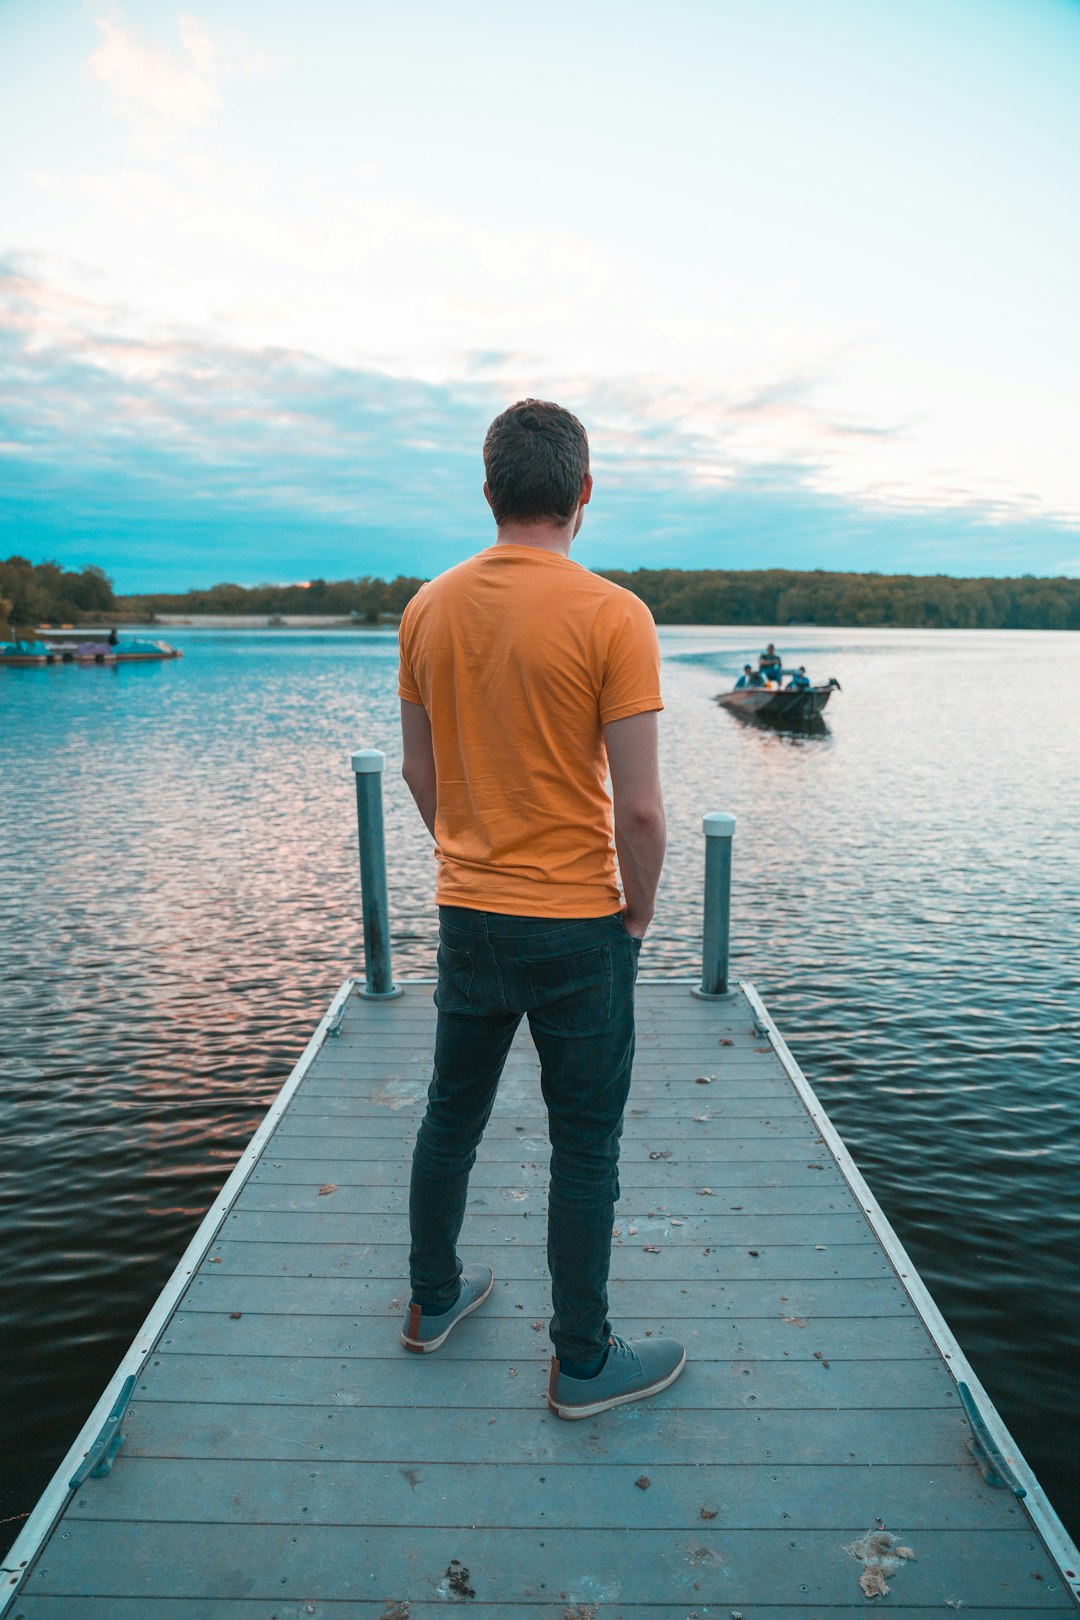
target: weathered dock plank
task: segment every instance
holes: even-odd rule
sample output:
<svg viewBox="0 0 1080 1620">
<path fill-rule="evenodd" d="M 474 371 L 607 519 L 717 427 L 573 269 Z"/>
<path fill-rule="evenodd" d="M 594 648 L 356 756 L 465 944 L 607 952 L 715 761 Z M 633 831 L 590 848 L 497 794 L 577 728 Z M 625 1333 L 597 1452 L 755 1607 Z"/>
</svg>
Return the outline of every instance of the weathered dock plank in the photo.
<svg viewBox="0 0 1080 1620">
<path fill-rule="evenodd" d="M 683 1529 L 709 1521 L 729 1529 L 792 1524 L 803 1530 L 830 1530 L 838 1523 L 861 1523 L 869 1490 L 879 1515 L 913 1537 L 921 1531 L 998 1529 L 1001 1519 L 990 1486 L 970 1494 L 957 1490 L 956 1467 L 903 1464 L 837 1471 L 828 1465 L 785 1466 L 743 1465 L 736 1482 L 728 1465 L 650 1463 L 648 1493 L 635 1484 L 642 1476 L 637 1464 L 595 1460 L 559 1464 L 558 1488 L 551 1491 L 550 1463 L 501 1463 L 498 1490 L 498 1514 L 503 1528 Z M 221 1523 L 349 1525 L 357 1486 L 353 1464 L 273 1459 L 257 1463 L 227 1459 L 216 1464 Z M 379 1481 L 375 1518 L 386 1525 L 449 1528 L 486 1521 L 493 1506 L 489 1466 L 479 1462 L 388 1469 Z M 79 1520 L 146 1515 L 149 1502 L 158 1522 L 201 1523 L 205 1520 L 205 1464 L 202 1460 L 140 1457 L 118 1474 L 107 1509 L 98 1493 L 85 1492 Z M 702 1507 L 716 1520 L 702 1521 Z"/>
<path fill-rule="evenodd" d="M 702 1171 L 714 1163 L 784 1163 L 805 1161 L 813 1143 L 803 1138 L 790 1141 L 780 1137 L 746 1140 L 711 1139 L 705 1151 L 705 1131 L 696 1138 L 679 1137 L 673 1132 L 652 1131 L 646 1139 L 623 1138 L 621 1157 L 624 1168 L 648 1161 L 656 1150 L 667 1149 L 675 1165 Z M 288 1132 L 274 1139 L 273 1157 L 280 1162 L 289 1159 L 318 1164 L 326 1163 L 328 1154 L 333 1154 L 333 1162 L 364 1161 L 371 1155 L 364 1140 L 353 1142 L 335 1134 L 320 1136 Z M 547 1155 L 547 1139 L 538 1131 L 510 1136 L 493 1135 L 489 1145 L 485 1136 L 485 1156 L 488 1162 L 504 1164 L 529 1163 L 525 1155 Z M 412 1146 L 396 1136 L 389 1139 L 381 1150 L 384 1163 L 397 1165 L 407 1177 Z"/>
<path fill-rule="evenodd" d="M 628 1121 L 650 1118 L 656 1134 L 695 1139 L 703 1133 L 690 1129 L 690 1124 L 744 1121 L 749 1135 L 756 1134 L 752 1126 L 787 1124 L 789 1134 L 805 1134 L 807 1120 L 789 1094 L 732 1098 L 730 1109 L 720 1101 L 719 1083 L 710 1078 L 707 1090 L 696 1081 L 688 1085 L 664 1084 L 649 1092 L 643 1086 L 633 1088 L 634 1106 L 626 1112 Z M 411 1114 L 422 1101 L 426 1088 L 412 1088 L 404 1106 L 397 1095 L 385 1104 L 369 1103 L 365 1109 L 342 1109 L 328 1115 L 319 1105 L 342 1102 L 338 1097 L 306 1099 L 309 1108 L 283 1122 L 280 1134 L 329 1134 L 342 1131 L 362 1137 L 372 1135 L 397 1136 L 403 1111 Z M 535 1099 L 522 1093 L 497 1103 L 488 1130 L 493 1140 L 542 1123 L 545 1116 L 537 1111 Z"/>
<path fill-rule="evenodd" d="M 688 1219 L 712 1214 L 718 1207 L 736 1219 L 770 1215 L 810 1215 L 859 1209 L 851 1192 L 819 1177 L 809 1177 L 806 1186 L 766 1186 L 737 1183 L 721 1189 L 729 1194 L 718 1206 L 716 1187 L 703 1192 L 696 1184 L 673 1189 L 679 1207 L 671 1211 Z M 248 1210 L 326 1210 L 325 1196 L 316 1181 L 286 1182 L 279 1177 L 253 1177 L 246 1188 L 244 1206 Z M 408 1208 L 408 1187 L 400 1185 L 375 1187 L 366 1182 L 358 1184 L 337 1184 L 332 1204 L 335 1212 L 371 1216 L 389 1214 L 397 1218 Z M 473 1187 L 469 1205 L 470 1215 L 494 1208 L 529 1209 L 532 1215 L 546 1213 L 546 1188 L 534 1186 L 513 1189 L 502 1187 L 494 1199 L 483 1196 L 484 1189 Z M 620 1206 L 620 1223 L 631 1223 L 647 1217 L 653 1202 L 636 1182 L 624 1192 Z"/>
<path fill-rule="evenodd" d="M 394 1601 L 305 1601 L 260 1600 L 92 1599 L 80 1599 L 77 1612 L 68 1599 L 24 1598 L 22 1620 L 304 1620 L 315 1614 L 337 1620 L 446 1620 L 446 1600 L 405 1604 Z M 537 1620 L 538 1613 L 554 1620 L 598 1620 L 602 1610 L 596 1604 L 571 1604 L 559 1599 L 545 1606 L 490 1603 L 474 1599 L 469 1604 L 475 1614 L 505 1620 Z M 683 1604 L 619 1604 L 616 1620 L 698 1620 L 710 1620 L 713 1613 L 726 1620 L 729 1609 L 689 1609 Z M 754 1605 L 753 1620 L 851 1620 L 850 1606 L 800 1605 Z M 927 1620 L 928 1609 L 888 1601 L 889 1620 Z M 963 1620 L 1001 1620 L 1001 1606 L 964 1605 Z M 1047 1608 L 1022 1606 L 1008 1610 L 1014 1620 L 1043 1620 Z"/>
<path fill-rule="evenodd" d="M 132 1407 L 126 1426 L 128 1438 L 125 1454 L 200 1458 L 307 1459 L 313 1465 L 335 1459 L 387 1469 L 429 1462 L 479 1464 L 499 1469 L 513 1462 L 627 1462 L 642 1473 L 662 1461 L 736 1469 L 743 1464 L 879 1468 L 901 1464 L 961 1468 L 969 1489 L 983 1488 L 965 1448 L 967 1426 L 954 1408 L 938 1408 L 869 1419 L 863 1409 L 834 1411 L 808 1419 L 805 1411 L 686 1409 L 642 1406 L 635 1416 L 597 1431 L 590 1426 L 585 1435 L 549 1416 L 536 1400 L 536 1385 L 528 1385 L 521 1406 L 463 1423 L 460 1410 L 425 1406 L 421 1425 L 394 1408 L 263 1406 L 241 1402 L 142 1402 Z M 1003 1517 L 1014 1505 L 995 1492 Z"/>
<path fill-rule="evenodd" d="M 321 1600 L 317 1602 L 275 1599 L 205 1600 L 104 1598 L 77 1600 L 82 1606 L 75 1610 L 66 1598 L 35 1597 L 22 1600 L 22 1620 L 306 1620 L 314 1614 L 336 1620 L 446 1620 L 447 1600 L 424 1602 Z M 558 1598 L 546 1604 L 490 1603 L 480 1598 L 468 1601 L 475 1615 L 508 1620 L 603 1620 L 602 1606 L 588 1603 L 574 1604 Z M 732 1608 L 689 1608 L 686 1601 L 679 1604 L 619 1604 L 616 1611 L 607 1606 L 617 1620 L 699 1620 L 726 1620 Z M 851 1607 L 805 1603 L 754 1606 L 751 1620 L 851 1620 Z M 928 1606 L 899 1604 L 888 1599 L 889 1620 L 928 1620 Z M 1001 1620 L 1002 1607 L 964 1604 L 962 1620 Z M 1015 1606 L 1008 1611 L 1013 1620 L 1044 1620 L 1048 1610 L 1044 1607 Z M 946 1607 L 943 1612 L 949 1616 L 955 1611 Z"/>
<path fill-rule="evenodd" d="M 814 1317 L 810 1330 L 801 1318 L 739 1316 L 731 1320 L 713 1316 L 658 1318 L 619 1318 L 627 1337 L 642 1337 L 648 1332 L 677 1333 L 694 1360 L 813 1360 L 826 1355 L 831 1362 L 921 1359 L 937 1354 L 923 1324 L 913 1314 L 890 1319 L 886 1334 L 878 1317 Z M 174 1317 L 164 1342 L 171 1354 L 316 1356 L 349 1355 L 377 1358 L 393 1352 L 383 1315 L 270 1314 L 258 1311 L 193 1313 L 185 1310 Z M 440 1360 L 464 1359 L 508 1364 L 522 1358 L 521 1312 L 499 1315 L 484 1313 L 484 1331 L 465 1339 L 452 1335 L 440 1352 Z M 531 1319 L 528 1326 L 537 1336 L 536 1359 L 546 1370 L 545 1316 Z"/>
<path fill-rule="evenodd" d="M 867 1244 L 823 1246 L 824 1252 L 794 1244 L 754 1250 L 737 1247 L 660 1246 L 658 1230 L 650 1233 L 644 1224 L 638 1238 L 649 1247 L 621 1248 L 614 1282 L 681 1280 L 695 1284 L 765 1279 L 885 1275 L 880 1254 Z M 399 1278 L 407 1262 L 407 1244 L 334 1244 L 328 1247 L 312 1243 L 222 1243 L 217 1244 L 217 1261 L 235 1275 L 273 1275 L 307 1277 Z M 499 1280 L 520 1282 L 537 1281 L 546 1289 L 547 1274 L 543 1247 L 535 1243 L 518 1246 L 504 1237 Z M 458 1245 L 463 1259 L 493 1260 L 494 1239 Z"/>
<path fill-rule="evenodd" d="M 909 1540 L 914 1553 L 890 1579 L 889 1611 L 900 1618 L 950 1610 L 997 1620 L 1078 1612 L 1054 1558 L 1070 1547 L 1026 1472 L 1037 1519 L 1012 1493 L 987 1486 L 972 1462 L 953 1370 L 971 1376 L 762 1008 L 742 993 L 708 1003 L 673 984 L 641 987 L 639 1059 L 627 1118 L 611 1287 L 613 1321 L 631 1336 L 672 1331 L 688 1344 L 689 1367 L 663 1396 L 583 1424 L 559 1423 L 544 1405 L 550 1301 L 544 1258 L 548 1143 L 534 1055 L 524 1035 L 515 1045 L 472 1181 L 462 1254 L 489 1260 L 498 1278 L 491 1301 L 432 1358 L 407 1357 L 396 1341 L 406 1295 L 408 1158 L 427 1086 L 433 1018 L 428 987 L 387 1003 L 339 997 L 340 1033 L 328 1038 L 329 1019 L 178 1273 L 171 1302 L 132 1349 L 137 1385 L 115 1469 L 45 1509 L 10 1613 L 35 1620 L 291 1620 L 304 1614 L 426 1620 L 458 1600 L 501 1620 L 706 1620 L 738 1610 L 755 1620 L 845 1620 L 867 1605 L 848 1546 L 882 1520 Z"/>
<path fill-rule="evenodd" d="M 449 1361 L 433 1359 L 422 1387 L 403 1357 L 377 1358 L 341 1353 L 333 1357 L 172 1354 L 163 1350 L 155 1359 L 154 1376 L 137 1388 L 145 1400 L 197 1401 L 212 1387 L 216 1398 L 229 1403 L 383 1407 L 413 1412 L 433 1406 L 468 1413 L 516 1409 L 526 1402 L 541 1407 L 547 1384 L 547 1367 L 538 1361 L 522 1326 L 522 1349 L 533 1356 L 497 1366 L 490 1360 Z M 828 1411 L 839 1407 L 878 1410 L 956 1407 L 956 1390 L 939 1363 L 912 1360 L 859 1362 L 831 1360 L 828 1368 L 816 1360 L 752 1362 L 738 1358 L 697 1361 L 692 1388 L 680 1403 L 684 1412 L 766 1405 L 772 1410 Z"/>
<path fill-rule="evenodd" d="M 782 1313 L 806 1319 L 845 1314 L 894 1318 L 915 1314 L 899 1283 L 888 1275 L 861 1280 L 856 1292 L 847 1281 L 785 1279 L 779 1286 L 774 1282 L 723 1283 L 704 1290 L 651 1273 L 647 1281 L 623 1281 L 618 1287 L 618 1320 L 631 1317 L 673 1320 L 681 1317 L 714 1316 L 775 1318 Z M 212 1276 L 196 1280 L 184 1302 L 184 1310 L 272 1310 L 285 1313 L 378 1315 L 389 1319 L 394 1330 L 398 1325 L 392 1318 L 404 1312 L 403 1278 L 314 1277 L 296 1267 L 282 1272 L 277 1250 L 262 1273 L 238 1270 L 234 1276 L 216 1269 Z M 546 1282 L 497 1279 L 492 1299 L 484 1309 L 486 1318 L 518 1312 L 530 1320 L 550 1314 L 550 1293 Z M 245 1254 L 243 1264 L 250 1268 L 259 1261 Z"/>
<path fill-rule="evenodd" d="M 333 1178 L 336 1186 L 402 1187 L 401 1161 L 316 1161 L 316 1167 L 277 1157 L 259 1165 L 259 1181 L 320 1187 L 319 1167 L 338 1166 L 342 1174 Z M 753 1184 L 763 1188 L 777 1188 L 826 1185 L 839 1191 L 845 1187 L 843 1175 L 825 1159 L 820 1162 L 785 1161 L 779 1168 L 758 1160 L 750 1169 L 714 1161 L 707 1182 L 714 1190 L 747 1185 L 748 1176 L 753 1178 Z M 638 1194 L 667 1186 L 691 1190 L 704 1184 L 704 1178 L 682 1165 L 660 1162 L 642 1162 L 633 1175 L 633 1188 Z M 494 1163 L 486 1156 L 475 1164 L 471 1177 L 471 1189 L 491 1188 L 507 1190 L 509 1178 L 504 1162 Z M 538 1192 L 546 1199 L 546 1183 Z"/>
<path fill-rule="evenodd" d="M 793 1528 L 732 1529 L 701 1521 L 674 1529 L 650 1526 L 648 1503 L 628 1507 L 626 1518 L 640 1521 L 618 1528 L 529 1529 L 462 1525 L 428 1527 L 349 1523 L 337 1526 L 136 1521 L 85 1522 L 69 1515 L 64 1540 L 50 1549 L 48 1579 L 52 1591 L 77 1597 L 85 1590 L 148 1597 L 302 1598 L 328 1590 L 345 1599 L 381 1599 L 414 1592 L 452 1598 L 453 1561 L 466 1570 L 469 1590 L 491 1602 L 595 1604 L 617 1616 L 623 1595 L 642 1605 L 681 1599 L 687 1610 L 724 1604 L 740 1609 L 762 1604 L 851 1603 L 851 1588 L 866 1603 L 856 1581 L 860 1567 L 843 1549 L 867 1529 L 861 1518 L 825 1531 Z M 1033 1578 L 1042 1573 L 1041 1549 L 1026 1529 L 922 1531 L 910 1562 L 889 1583 L 910 1602 L 947 1613 L 946 1600 L 966 1592 L 970 1601 L 1011 1615 L 1019 1603 L 1061 1613 L 1061 1585 Z M 356 1517 L 368 1519 L 381 1508 L 377 1482 L 360 1479 L 352 1497 Z M 493 1489 L 489 1514 L 499 1518 L 501 1498 Z"/>
<path fill-rule="evenodd" d="M 624 1216 L 622 1221 L 636 1225 L 639 1237 L 662 1240 L 665 1253 L 668 1247 L 701 1249 L 703 1245 L 739 1245 L 743 1253 L 747 1242 L 796 1247 L 790 1216 L 766 1214 L 747 1216 L 741 1213 L 667 1216 L 649 1211 L 636 1217 Z M 260 1243 L 307 1245 L 331 1249 L 360 1242 L 355 1215 L 336 1212 L 332 1199 L 326 1196 L 323 1210 L 298 1212 L 245 1209 L 228 1216 L 222 1238 L 231 1244 Z M 533 1227 L 524 1227 L 525 1212 L 482 1213 L 474 1208 L 469 1230 L 473 1246 L 491 1242 L 498 1246 L 512 1243 L 517 1254 L 524 1248 L 543 1248 L 546 1222 L 541 1218 Z M 839 1245 L 873 1248 L 860 1212 L 818 1213 L 813 1217 L 815 1234 L 824 1250 Z M 401 1245 L 402 1229 L 400 1214 L 367 1216 L 363 1224 L 363 1243 L 377 1246 L 391 1255 Z M 620 1235 L 614 1241 L 621 1267 L 631 1249 L 631 1240 L 625 1236 L 627 1226 L 620 1223 Z"/>
</svg>

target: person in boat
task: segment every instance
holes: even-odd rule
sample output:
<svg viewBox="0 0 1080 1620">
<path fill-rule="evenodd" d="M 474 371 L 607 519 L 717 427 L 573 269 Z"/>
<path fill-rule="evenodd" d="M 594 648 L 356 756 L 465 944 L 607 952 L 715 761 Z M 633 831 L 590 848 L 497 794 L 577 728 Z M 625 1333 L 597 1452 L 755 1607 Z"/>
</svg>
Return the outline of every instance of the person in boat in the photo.
<svg viewBox="0 0 1080 1620">
<path fill-rule="evenodd" d="M 805 666 L 799 666 L 798 670 L 792 674 L 788 683 L 787 690 L 793 690 L 800 691 L 809 689 L 811 683 L 805 669 Z"/>
<path fill-rule="evenodd" d="M 782 674 L 782 657 L 776 650 L 774 644 L 769 642 L 765 651 L 759 654 L 759 669 L 764 681 L 779 681 Z"/>
<path fill-rule="evenodd" d="M 763 687 L 766 683 L 764 677 L 749 664 L 744 664 L 743 672 L 735 683 L 736 690 L 752 687 Z"/>
</svg>

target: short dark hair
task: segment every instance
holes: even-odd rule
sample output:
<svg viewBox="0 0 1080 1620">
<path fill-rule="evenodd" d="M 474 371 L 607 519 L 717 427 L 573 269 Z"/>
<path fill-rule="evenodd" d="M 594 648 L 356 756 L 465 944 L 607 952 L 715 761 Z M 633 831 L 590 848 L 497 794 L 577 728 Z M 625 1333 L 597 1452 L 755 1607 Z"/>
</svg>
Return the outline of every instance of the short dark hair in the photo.
<svg viewBox="0 0 1080 1620">
<path fill-rule="evenodd" d="M 496 522 L 515 521 L 524 523 L 549 521 L 568 522 L 577 508 L 589 466 L 588 438 L 584 427 L 572 413 L 556 404 L 529 398 L 516 403 L 496 417 L 486 433 L 483 452 L 488 491 Z"/>
</svg>

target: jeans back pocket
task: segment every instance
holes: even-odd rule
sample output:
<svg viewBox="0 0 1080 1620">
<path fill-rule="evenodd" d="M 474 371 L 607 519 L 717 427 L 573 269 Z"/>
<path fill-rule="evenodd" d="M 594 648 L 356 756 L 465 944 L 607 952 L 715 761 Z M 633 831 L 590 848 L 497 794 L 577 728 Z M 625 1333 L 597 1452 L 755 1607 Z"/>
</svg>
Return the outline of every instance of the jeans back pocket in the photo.
<svg viewBox="0 0 1080 1620">
<path fill-rule="evenodd" d="M 583 1037 L 600 1033 L 611 1022 L 612 970 L 611 952 L 608 944 L 599 944 L 570 955 L 524 960 L 522 969 L 531 989 L 534 1002 L 531 1016 L 539 1029 L 570 1037 Z"/>
<path fill-rule="evenodd" d="M 445 1014 L 465 1013 L 473 1010 L 470 998 L 475 976 L 475 966 L 472 954 L 468 949 L 450 945 L 440 938 L 437 955 L 438 980 L 434 998 L 437 1009 Z"/>
</svg>

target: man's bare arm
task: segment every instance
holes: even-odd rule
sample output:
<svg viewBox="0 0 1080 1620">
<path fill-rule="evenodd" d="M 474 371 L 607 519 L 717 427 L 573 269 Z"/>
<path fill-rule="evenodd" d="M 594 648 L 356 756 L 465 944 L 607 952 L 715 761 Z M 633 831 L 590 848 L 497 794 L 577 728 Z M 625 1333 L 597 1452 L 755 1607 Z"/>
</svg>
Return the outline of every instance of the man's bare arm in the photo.
<svg viewBox="0 0 1080 1620">
<path fill-rule="evenodd" d="M 431 836 L 435 837 L 436 791 L 436 775 L 430 721 L 426 710 L 420 705 L 402 699 L 400 704 L 403 745 L 402 775 L 408 786 Z"/>
<path fill-rule="evenodd" d="M 648 712 L 613 721 L 603 728 L 613 792 L 616 849 L 625 900 L 625 920 L 629 933 L 642 938 L 654 914 L 655 898 L 666 847 L 666 824 L 659 775 L 657 713 Z"/>
</svg>

